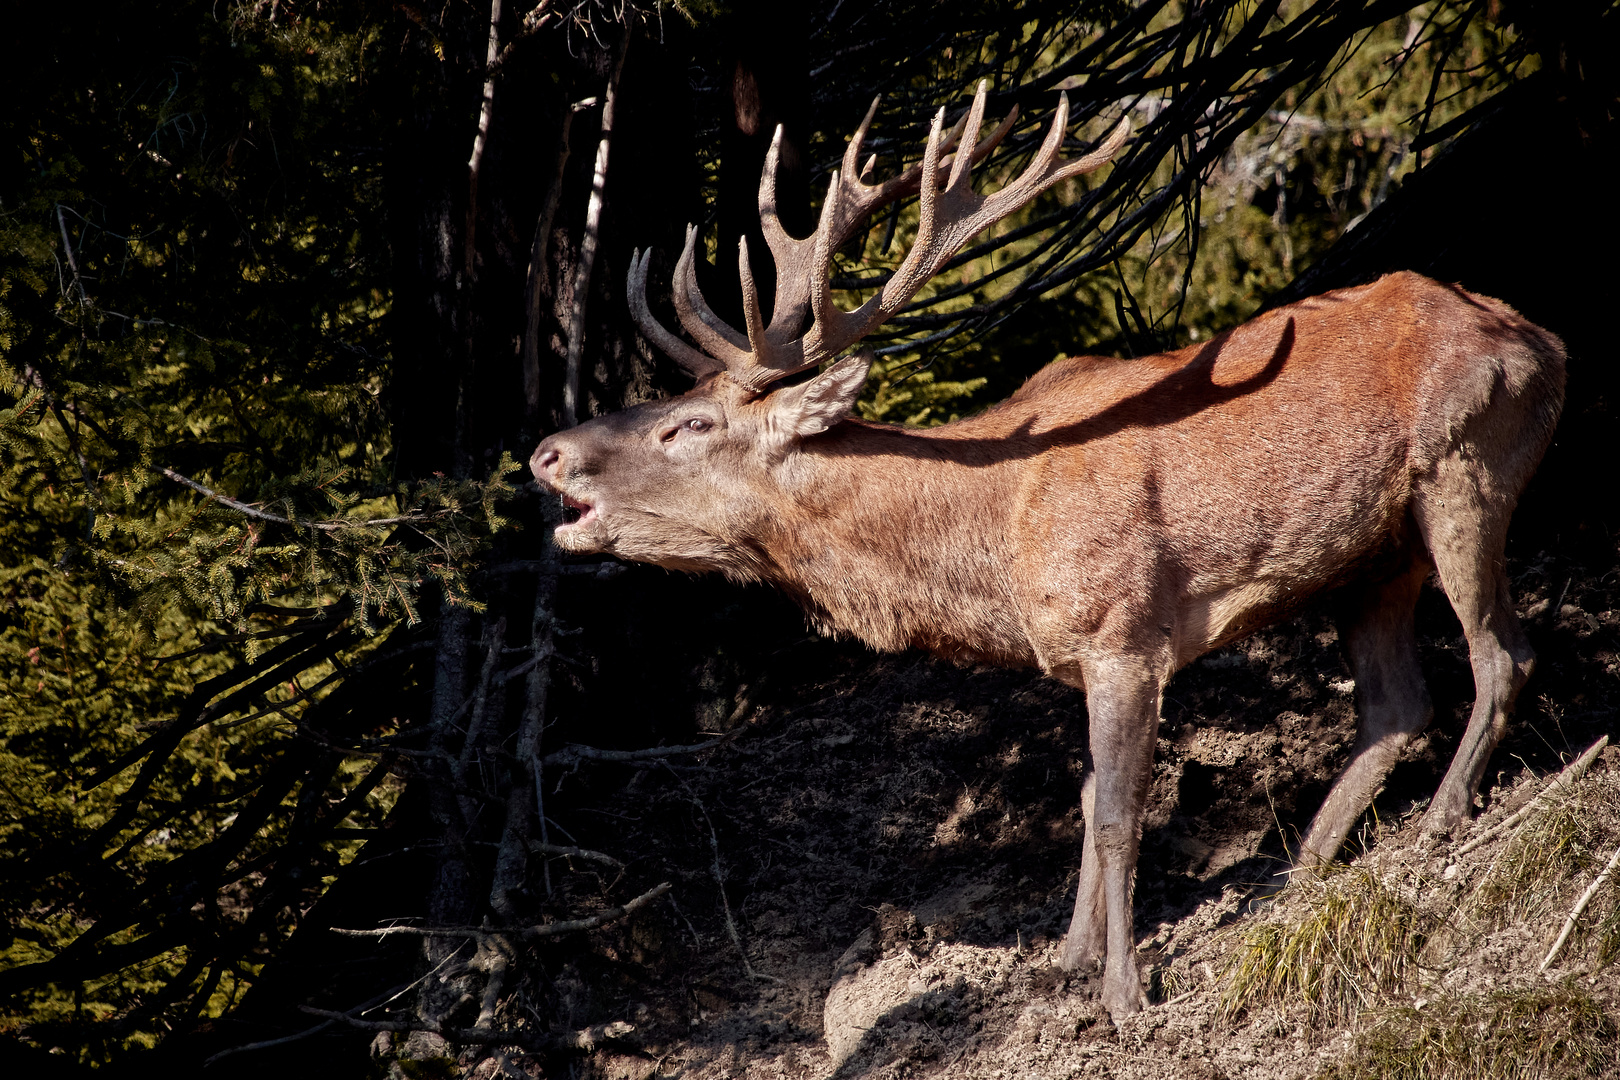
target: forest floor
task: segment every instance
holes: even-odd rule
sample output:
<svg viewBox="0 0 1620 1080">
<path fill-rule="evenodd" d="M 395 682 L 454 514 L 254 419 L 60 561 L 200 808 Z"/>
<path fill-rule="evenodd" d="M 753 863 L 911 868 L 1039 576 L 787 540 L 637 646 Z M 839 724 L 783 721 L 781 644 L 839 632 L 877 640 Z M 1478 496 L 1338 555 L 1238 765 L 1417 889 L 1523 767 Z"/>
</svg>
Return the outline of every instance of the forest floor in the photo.
<svg viewBox="0 0 1620 1080">
<path fill-rule="evenodd" d="M 1518 608 L 1540 657 L 1512 728 L 1486 776 L 1478 817 L 1454 840 L 1425 839 L 1418 824 L 1467 720 L 1473 685 L 1459 628 L 1439 591 L 1425 590 L 1418 627 L 1436 718 L 1395 769 L 1353 845 L 1351 869 L 1265 897 L 1259 892 L 1345 762 L 1354 726 L 1354 690 L 1327 612 L 1312 613 L 1202 659 L 1173 680 L 1165 699 L 1136 894 L 1136 939 L 1154 1005 L 1116 1029 L 1098 1003 L 1096 977 L 1070 977 L 1054 964 L 1077 880 L 1086 731 L 1081 695 L 1036 675 L 829 648 L 821 671 L 765 705 L 739 704 L 736 737 L 707 757 L 640 769 L 601 765 L 575 781 L 598 793 L 568 822 L 581 846 L 610 850 L 630 865 L 614 897 L 668 879 L 671 899 L 595 935 L 560 966 L 549 991 L 576 1025 L 626 1017 L 637 1031 L 580 1063 L 578 1075 L 607 1080 L 866 1077 L 1301 1077 L 1341 1075 L 1619 1075 L 1620 966 L 1607 962 L 1620 945 L 1619 884 L 1610 880 L 1548 971 L 1537 970 L 1567 914 L 1620 841 L 1620 749 L 1609 748 L 1570 792 L 1543 801 L 1525 823 L 1459 857 L 1458 849 L 1524 805 L 1599 735 L 1620 736 L 1620 573 L 1544 557 L 1511 565 Z M 573 888 L 607 894 L 603 880 L 556 866 Z M 1310 968 L 1310 933 L 1328 959 Z M 1268 977 L 1281 989 L 1240 995 Z"/>
</svg>

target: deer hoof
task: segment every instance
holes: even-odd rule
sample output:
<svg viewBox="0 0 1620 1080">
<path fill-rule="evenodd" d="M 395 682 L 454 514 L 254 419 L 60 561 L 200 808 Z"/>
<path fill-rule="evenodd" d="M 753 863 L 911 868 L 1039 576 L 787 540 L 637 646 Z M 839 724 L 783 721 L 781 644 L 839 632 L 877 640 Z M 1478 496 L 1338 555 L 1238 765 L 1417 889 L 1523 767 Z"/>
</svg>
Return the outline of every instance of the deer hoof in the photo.
<svg viewBox="0 0 1620 1080">
<path fill-rule="evenodd" d="M 1067 972 L 1091 975 L 1103 969 L 1104 954 L 1101 942 L 1087 939 L 1100 936 L 1071 930 L 1064 939 L 1057 962 L 1059 968 Z"/>
<path fill-rule="evenodd" d="M 1102 997 L 1102 1002 L 1116 1026 L 1125 1018 L 1140 1012 L 1149 1004 L 1137 966 L 1134 962 L 1124 965 L 1110 964 L 1105 976 Z"/>
<path fill-rule="evenodd" d="M 1422 827 L 1424 833 L 1431 836 L 1442 837 L 1452 835 L 1457 827 L 1467 821 L 1469 816 L 1467 799 L 1451 795 L 1444 791 L 1438 793 L 1425 816 Z"/>
<path fill-rule="evenodd" d="M 1105 987 L 1102 1002 L 1116 1028 L 1123 1020 L 1144 1010 L 1148 1004 L 1147 997 L 1138 981 L 1121 987 Z"/>
</svg>

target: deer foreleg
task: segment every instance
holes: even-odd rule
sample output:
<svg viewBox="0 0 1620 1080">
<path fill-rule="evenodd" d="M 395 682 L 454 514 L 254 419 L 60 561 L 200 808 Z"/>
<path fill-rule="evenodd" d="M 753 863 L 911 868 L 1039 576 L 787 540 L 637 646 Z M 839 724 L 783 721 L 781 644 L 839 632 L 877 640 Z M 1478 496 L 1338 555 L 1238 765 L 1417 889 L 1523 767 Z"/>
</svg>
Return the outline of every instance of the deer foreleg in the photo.
<svg viewBox="0 0 1620 1080">
<path fill-rule="evenodd" d="M 1133 894 L 1141 826 L 1157 734 L 1161 681 L 1152 664 L 1130 657 L 1087 666 L 1085 678 L 1090 726 L 1090 743 L 1096 780 L 1094 812 L 1088 815 L 1087 843 L 1094 846 L 1106 919 L 1106 959 L 1102 1000 L 1115 1022 L 1139 1011 L 1147 1004 L 1135 950 Z"/>
<path fill-rule="evenodd" d="M 1096 774 L 1094 769 L 1088 772 L 1082 788 L 1082 807 L 1085 823 L 1080 876 L 1073 916 L 1059 956 L 1059 965 L 1063 970 L 1093 972 L 1104 962 L 1106 947 L 1106 913 L 1103 896 L 1102 877 L 1095 844 L 1095 808 Z"/>
</svg>

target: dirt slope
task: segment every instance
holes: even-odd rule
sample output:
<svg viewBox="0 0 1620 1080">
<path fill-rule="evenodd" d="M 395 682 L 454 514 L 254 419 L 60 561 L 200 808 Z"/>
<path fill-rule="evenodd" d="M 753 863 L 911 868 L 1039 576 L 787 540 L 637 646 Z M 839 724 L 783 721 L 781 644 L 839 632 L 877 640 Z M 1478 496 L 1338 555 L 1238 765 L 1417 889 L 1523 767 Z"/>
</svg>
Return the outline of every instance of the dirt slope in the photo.
<svg viewBox="0 0 1620 1080">
<path fill-rule="evenodd" d="M 1055 969 L 1056 945 L 1067 925 L 1077 869 L 1086 726 L 1081 695 L 1027 673 L 958 669 L 913 655 L 886 659 L 834 648 L 811 680 L 743 712 L 737 737 L 702 761 L 676 757 L 669 766 L 588 765 L 558 784 L 555 812 L 580 845 L 612 852 L 629 863 L 623 882 L 555 867 L 560 889 L 577 891 L 579 904 L 672 880 L 671 901 L 579 943 L 544 991 L 571 1025 L 629 1018 L 638 1030 L 579 1065 L 580 1075 L 609 1078 L 985 1076 L 1307 1077 L 1353 1060 L 1388 1009 L 1576 983 L 1600 1014 L 1616 1017 L 1616 967 L 1600 965 L 1589 933 L 1546 975 L 1534 970 L 1570 903 L 1591 876 L 1588 858 L 1535 913 L 1454 933 L 1439 968 L 1336 1014 L 1258 1002 L 1235 1013 L 1219 1011 L 1250 929 L 1310 908 L 1308 897 L 1288 895 L 1258 911 L 1252 886 L 1275 870 L 1283 836 L 1303 827 L 1345 758 L 1353 727 L 1353 690 L 1326 611 L 1259 635 L 1180 674 L 1167 693 L 1137 891 L 1137 932 L 1157 1005 L 1116 1031 L 1099 1007 L 1092 982 Z M 1511 734 L 1491 766 L 1479 830 L 1500 819 L 1598 735 L 1620 729 L 1620 579 L 1545 559 L 1513 567 L 1520 609 L 1542 659 Z M 1442 596 L 1431 592 L 1420 607 L 1420 629 L 1437 719 L 1393 774 L 1361 836 L 1361 864 L 1432 906 L 1488 876 L 1504 844 L 1485 845 L 1448 871 L 1449 846 L 1423 842 L 1414 824 L 1461 732 L 1473 695 L 1465 648 Z M 1583 796 L 1607 806 L 1620 788 L 1620 751 L 1611 751 L 1592 771 Z M 1611 884 L 1592 917 L 1611 911 L 1620 889 Z M 592 792 L 568 815 L 570 784 Z"/>
</svg>

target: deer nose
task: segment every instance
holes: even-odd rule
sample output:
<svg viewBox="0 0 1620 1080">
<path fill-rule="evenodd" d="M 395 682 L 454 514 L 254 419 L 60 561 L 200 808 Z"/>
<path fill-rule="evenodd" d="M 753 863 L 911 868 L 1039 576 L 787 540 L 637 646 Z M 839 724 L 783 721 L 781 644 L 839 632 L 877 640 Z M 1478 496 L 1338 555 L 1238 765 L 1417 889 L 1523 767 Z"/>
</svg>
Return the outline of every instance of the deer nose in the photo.
<svg viewBox="0 0 1620 1080">
<path fill-rule="evenodd" d="M 561 451 L 554 445 L 548 445 L 550 440 L 542 442 L 531 457 L 530 467 L 536 479 L 544 483 L 555 483 L 561 460 Z"/>
</svg>

